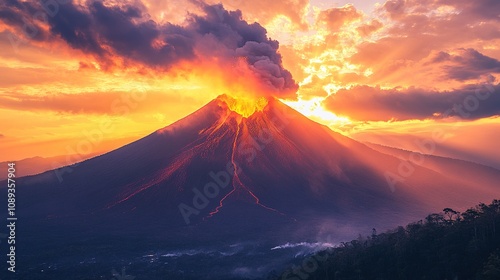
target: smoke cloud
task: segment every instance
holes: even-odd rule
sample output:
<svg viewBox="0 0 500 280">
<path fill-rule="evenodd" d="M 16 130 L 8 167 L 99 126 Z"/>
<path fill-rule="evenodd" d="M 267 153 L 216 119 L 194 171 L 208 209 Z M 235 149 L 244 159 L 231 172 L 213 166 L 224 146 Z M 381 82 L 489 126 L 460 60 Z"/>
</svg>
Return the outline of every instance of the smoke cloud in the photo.
<svg viewBox="0 0 500 280">
<path fill-rule="evenodd" d="M 88 1 L 83 6 L 67 0 L 28 1 L 8 0 L 0 3 L 0 20 L 15 30 L 17 35 L 43 42 L 62 40 L 72 48 L 77 49 L 96 58 L 103 69 L 110 69 L 114 67 L 125 67 L 136 64 L 160 71 L 175 72 L 177 66 L 187 63 L 211 62 L 228 74 L 238 74 L 231 69 L 244 66 L 246 71 L 251 73 L 258 88 L 278 97 L 293 97 L 298 87 L 290 72 L 283 67 L 281 55 L 278 51 L 279 43 L 268 38 L 266 29 L 257 23 L 249 23 L 242 19 L 241 11 L 227 11 L 221 4 L 211 5 L 201 2 L 193 1 L 200 10 L 201 14 L 188 14 L 184 24 L 179 25 L 168 22 L 159 24 L 151 19 L 144 5 L 139 2 L 120 4 L 97 1 Z M 45 16 L 34 16 L 38 11 L 46 11 Z"/>
</svg>

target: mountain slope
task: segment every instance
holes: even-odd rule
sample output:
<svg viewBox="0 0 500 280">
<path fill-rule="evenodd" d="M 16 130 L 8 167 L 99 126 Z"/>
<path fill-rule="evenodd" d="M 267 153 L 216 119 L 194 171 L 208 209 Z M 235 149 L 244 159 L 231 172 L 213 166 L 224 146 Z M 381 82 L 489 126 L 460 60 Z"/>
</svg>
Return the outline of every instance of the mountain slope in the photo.
<svg viewBox="0 0 500 280">
<path fill-rule="evenodd" d="M 98 154 L 89 154 L 87 155 L 66 155 L 43 158 L 44 157 L 36 157 L 28 158 L 20 160 L 0 162 L 0 180 L 4 180 L 7 179 L 7 175 L 8 163 L 15 162 L 17 166 L 16 171 L 16 175 L 20 177 L 38 174 L 55 168 L 59 168 L 65 166 L 69 164 L 74 164 L 95 156 Z"/>
<path fill-rule="evenodd" d="M 494 186 L 496 185 L 500 187 L 500 182 L 497 177 L 499 170 L 495 168 L 477 163 L 452 158 L 426 154 L 389 147 L 371 143 L 364 143 L 368 146 L 382 153 L 390 155 L 406 161 L 413 157 L 418 158 L 417 164 L 424 167 L 439 173 L 449 178 L 456 178 L 464 183 L 474 187 L 475 190 L 481 192 L 483 187 Z"/>
<path fill-rule="evenodd" d="M 498 193 L 499 171 L 490 172 L 480 189 L 471 181 L 449 176 L 433 168 L 414 166 L 413 174 L 393 188 L 387 183 L 386 172 L 398 173 L 401 163 L 399 158 L 376 151 L 310 120 L 276 100 L 270 100 L 265 108 L 246 118 L 230 110 L 225 97 L 220 97 L 189 116 L 142 139 L 111 152 L 86 161 L 71 169 L 62 169 L 20 179 L 18 183 L 19 213 L 33 231 L 48 228 L 69 228 L 80 235 L 95 236 L 118 234 L 125 236 L 147 231 L 150 238 L 170 237 L 181 240 L 221 238 L 221 234 L 242 239 L 255 238 L 271 233 L 279 241 L 314 239 L 333 234 L 339 240 L 373 227 L 386 228 L 406 222 L 446 206 L 457 208 L 488 200 Z M 475 166 L 471 172 L 482 168 Z"/>
</svg>

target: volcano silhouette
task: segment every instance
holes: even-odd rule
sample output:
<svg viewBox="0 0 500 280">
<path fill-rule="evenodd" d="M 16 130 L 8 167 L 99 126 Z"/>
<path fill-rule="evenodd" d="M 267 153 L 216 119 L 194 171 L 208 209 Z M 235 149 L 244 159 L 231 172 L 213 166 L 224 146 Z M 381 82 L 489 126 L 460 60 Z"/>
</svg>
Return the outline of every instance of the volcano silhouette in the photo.
<svg viewBox="0 0 500 280">
<path fill-rule="evenodd" d="M 246 118 L 231 110 L 227 103 L 227 96 L 221 96 L 187 117 L 128 145 L 103 155 L 87 160 L 77 165 L 22 178 L 18 182 L 18 215 L 27 226 L 19 230 L 28 237 L 60 234 L 64 240 L 79 240 L 99 236 L 124 236 L 133 235 L 187 242 L 236 238 L 241 240 L 267 238 L 282 242 L 294 240 L 313 240 L 323 234 L 333 234 L 340 240 L 354 237 L 362 230 L 367 233 L 372 227 L 387 228 L 414 220 L 447 207 L 462 208 L 495 198 L 499 194 L 500 171 L 481 165 L 454 160 L 432 161 L 433 168 L 412 164 L 413 173 L 395 186 L 388 183 L 387 174 L 401 172 L 402 160 L 394 155 L 377 151 L 314 122 L 275 99 L 270 99 L 265 107 Z M 454 173 L 457 167 L 461 174 Z"/>
</svg>

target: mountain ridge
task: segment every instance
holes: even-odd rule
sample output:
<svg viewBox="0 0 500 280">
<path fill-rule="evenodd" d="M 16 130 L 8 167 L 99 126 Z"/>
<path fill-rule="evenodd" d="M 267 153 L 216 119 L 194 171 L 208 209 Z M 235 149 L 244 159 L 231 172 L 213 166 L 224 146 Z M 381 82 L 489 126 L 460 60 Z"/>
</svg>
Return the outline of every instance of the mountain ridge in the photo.
<svg viewBox="0 0 500 280">
<path fill-rule="evenodd" d="M 310 233 L 304 235 L 310 237 L 336 231 L 338 225 L 361 227 L 387 227 L 410 220 L 445 205 L 471 205 L 497 191 L 490 183 L 481 192 L 472 190 L 470 182 L 447 177 L 431 169 L 415 165 L 415 173 L 393 191 L 388 185 L 384 173 L 397 171 L 402 159 L 378 152 L 363 144 L 335 132 L 309 119 L 275 99 L 268 100 L 268 104 L 245 118 L 230 109 L 222 98 L 217 98 L 190 115 L 143 138 L 110 152 L 82 162 L 59 181 L 54 171 L 19 179 L 19 192 L 25 197 L 20 209 L 25 219 L 41 226 L 54 223 L 58 226 L 73 226 L 91 234 L 132 230 L 128 223 L 141 222 L 152 229 L 159 228 L 158 235 L 165 230 L 182 232 L 188 228 L 207 227 L 216 232 L 218 227 L 236 225 L 274 228 L 275 223 L 282 229 L 291 227 L 298 236 L 302 235 L 297 222 L 310 224 Z M 261 224 L 245 224 L 245 220 L 255 220 L 253 214 L 260 217 Z M 84 217 L 89 223 L 83 225 L 70 217 Z M 217 184 L 217 178 L 229 182 L 225 188 Z M 500 173 L 491 174 L 489 180 L 500 180 Z M 376 218 L 382 215 L 389 217 L 387 224 Z M 461 191 L 449 193 L 451 187 Z M 88 227 L 93 224 L 100 227 Z"/>
</svg>

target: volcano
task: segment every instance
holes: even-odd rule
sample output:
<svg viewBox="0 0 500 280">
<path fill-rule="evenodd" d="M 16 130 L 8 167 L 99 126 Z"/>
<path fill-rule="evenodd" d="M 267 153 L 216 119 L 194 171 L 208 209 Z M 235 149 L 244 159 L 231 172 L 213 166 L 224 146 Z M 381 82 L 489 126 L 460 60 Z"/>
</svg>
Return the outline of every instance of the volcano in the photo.
<svg viewBox="0 0 500 280">
<path fill-rule="evenodd" d="M 89 244 L 98 240 L 146 239 L 162 246 L 179 246 L 189 244 L 215 244 L 253 241 L 280 244 L 298 242 L 315 242 L 328 238 L 332 242 L 349 240 L 361 233 L 370 233 L 372 228 L 385 229 L 419 219 L 428 214 L 449 207 L 460 210 L 480 202 L 489 202 L 499 194 L 500 171 L 482 165 L 450 159 L 432 161 L 432 166 L 413 164 L 394 154 L 371 148 L 312 121 L 275 99 L 259 100 L 250 112 L 239 113 L 234 99 L 224 95 L 212 101 L 191 115 L 126 146 L 78 164 L 19 179 L 17 183 L 18 215 L 25 226 L 19 228 L 19 234 L 26 243 L 33 242 L 37 247 L 50 246 L 54 250 L 73 244 Z M 389 174 L 400 175 L 411 168 L 411 174 L 394 185 Z M 4 197 L 7 191 L 4 183 L 1 190 Z"/>
</svg>

